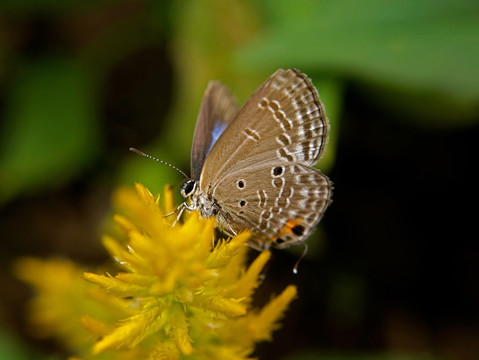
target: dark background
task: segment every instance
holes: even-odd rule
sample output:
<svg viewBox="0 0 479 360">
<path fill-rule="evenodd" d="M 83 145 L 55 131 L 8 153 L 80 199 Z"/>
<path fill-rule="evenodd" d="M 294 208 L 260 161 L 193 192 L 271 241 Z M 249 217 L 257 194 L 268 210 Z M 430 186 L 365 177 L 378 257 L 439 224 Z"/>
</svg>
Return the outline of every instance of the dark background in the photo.
<svg viewBox="0 0 479 360">
<path fill-rule="evenodd" d="M 479 299 L 476 222 L 477 184 L 476 178 L 479 107 L 479 7 L 470 1 L 273 1 L 64 1 L 49 0 L 40 5 L 33 1 L 4 1 L 0 6 L 0 290 L 0 359 L 41 358 L 69 352 L 53 339 L 35 339 L 24 314 L 24 305 L 31 294 L 28 288 L 13 277 L 11 269 L 16 259 L 26 255 L 69 258 L 88 267 L 108 260 L 99 240 L 111 217 L 110 196 L 116 185 L 141 182 L 157 193 L 167 184 L 179 185 L 182 179 L 170 169 L 127 152 L 132 145 L 186 170 L 197 111 L 208 79 L 221 79 L 242 102 L 277 68 L 298 67 L 312 78 L 326 107 L 331 124 L 331 138 L 327 153 L 318 165 L 335 183 L 334 201 L 309 243 L 311 249 L 294 276 L 291 271 L 300 250 L 276 251 L 256 298 L 259 305 L 294 282 L 300 290 L 272 343 L 259 344 L 255 355 L 263 359 L 479 359 Z"/>
</svg>

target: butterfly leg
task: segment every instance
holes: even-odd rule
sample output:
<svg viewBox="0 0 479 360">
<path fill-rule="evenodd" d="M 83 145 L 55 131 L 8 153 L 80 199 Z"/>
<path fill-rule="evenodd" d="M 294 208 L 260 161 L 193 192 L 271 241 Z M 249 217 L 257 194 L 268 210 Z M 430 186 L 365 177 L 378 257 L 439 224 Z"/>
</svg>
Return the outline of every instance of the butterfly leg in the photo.
<svg viewBox="0 0 479 360">
<path fill-rule="evenodd" d="M 237 232 L 231 227 L 230 222 L 227 217 L 226 215 L 229 215 L 224 212 L 225 211 L 220 211 L 218 215 L 220 218 L 221 216 L 221 222 L 226 225 L 229 231 L 228 232 L 229 234 L 233 236 L 237 236 Z"/>
<path fill-rule="evenodd" d="M 257 251 L 261 252 L 261 251 L 265 250 L 264 247 L 260 246 L 257 244 L 253 242 L 249 241 L 246 244 L 251 248 Z"/>
<path fill-rule="evenodd" d="M 177 213 L 177 216 L 175 220 L 172 225 L 173 226 L 177 225 L 176 224 L 179 220 L 180 219 L 183 212 L 186 209 L 190 211 L 194 210 L 194 208 L 187 203 L 185 202 L 183 202 L 172 212 L 163 216 L 167 217 L 170 216 L 176 213 Z"/>
</svg>

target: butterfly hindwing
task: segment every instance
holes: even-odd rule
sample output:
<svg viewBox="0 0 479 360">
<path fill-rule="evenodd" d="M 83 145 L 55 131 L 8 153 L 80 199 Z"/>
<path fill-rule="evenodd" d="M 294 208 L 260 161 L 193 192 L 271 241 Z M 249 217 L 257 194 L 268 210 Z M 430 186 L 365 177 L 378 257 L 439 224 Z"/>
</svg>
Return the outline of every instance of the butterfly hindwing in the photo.
<svg viewBox="0 0 479 360">
<path fill-rule="evenodd" d="M 268 247 L 273 244 L 279 247 L 285 247 L 304 240 L 320 220 L 331 200 L 332 192 L 329 179 L 317 170 L 301 164 L 283 162 L 283 163 L 255 165 L 245 171 L 234 172 L 223 177 L 213 193 L 214 198 L 222 199 L 222 210 L 229 215 L 229 223 L 233 226 L 235 231 L 246 228 L 250 229 L 253 233 L 252 241 L 258 246 Z M 229 229 L 224 229 L 227 233 Z"/>
</svg>

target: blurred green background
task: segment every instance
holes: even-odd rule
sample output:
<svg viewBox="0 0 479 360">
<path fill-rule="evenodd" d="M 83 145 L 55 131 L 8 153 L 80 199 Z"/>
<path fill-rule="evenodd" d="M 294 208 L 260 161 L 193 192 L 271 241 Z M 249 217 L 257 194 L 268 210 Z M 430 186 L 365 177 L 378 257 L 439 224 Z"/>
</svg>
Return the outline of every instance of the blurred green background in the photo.
<svg viewBox="0 0 479 360">
<path fill-rule="evenodd" d="M 477 184 L 474 172 L 478 160 L 479 118 L 479 3 L 475 1 L 310 0 L 188 1 L 130 0 L 64 1 L 4 0 L 0 2 L 0 334 L 0 359 L 38 359 L 64 356 L 61 344 L 38 338 L 25 320 L 23 305 L 30 295 L 29 290 L 11 276 L 11 262 L 23 255 L 68 257 L 89 267 L 107 260 L 99 240 L 109 221 L 111 192 L 117 185 L 141 182 L 157 193 L 167 184 L 181 185 L 182 177 L 171 169 L 129 152 L 131 145 L 188 171 L 191 141 L 202 94 L 209 79 L 222 80 L 242 102 L 278 68 L 296 67 L 309 75 L 319 91 L 331 123 L 331 137 L 327 153 L 318 165 L 335 183 L 334 201 L 317 232 L 308 242 L 311 248 L 296 277 L 290 273 L 298 253 L 277 250 L 257 300 L 259 304 L 289 283 L 296 283 L 300 291 L 273 343 L 261 344 L 254 355 L 264 359 L 479 359 L 479 309 L 477 215 Z"/>
</svg>

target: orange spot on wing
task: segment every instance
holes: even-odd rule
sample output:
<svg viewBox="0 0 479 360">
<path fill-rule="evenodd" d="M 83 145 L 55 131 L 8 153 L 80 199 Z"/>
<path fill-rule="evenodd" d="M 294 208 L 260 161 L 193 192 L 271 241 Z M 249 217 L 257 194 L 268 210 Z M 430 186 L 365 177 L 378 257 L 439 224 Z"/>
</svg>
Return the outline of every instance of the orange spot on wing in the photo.
<svg viewBox="0 0 479 360">
<path fill-rule="evenodd" d="M 302 218 L 298 218 L 296 219 L 292 219 L 288 220 L 285 224 L 279 231 L 279 235 L 281 236 L 287 234 L 293 234 L 293 233 L 292 229 L 297 225 L 301 225 L 303 221 L 303 219 Z"/>
</svg>

